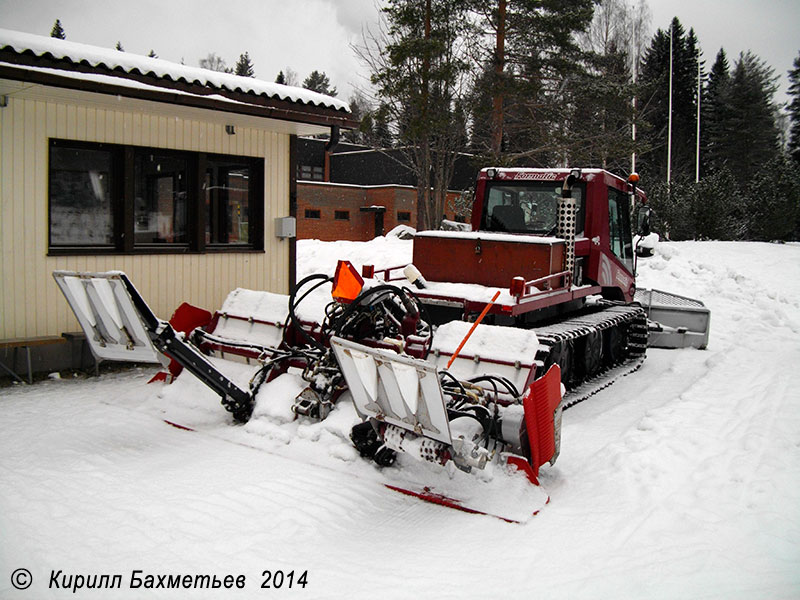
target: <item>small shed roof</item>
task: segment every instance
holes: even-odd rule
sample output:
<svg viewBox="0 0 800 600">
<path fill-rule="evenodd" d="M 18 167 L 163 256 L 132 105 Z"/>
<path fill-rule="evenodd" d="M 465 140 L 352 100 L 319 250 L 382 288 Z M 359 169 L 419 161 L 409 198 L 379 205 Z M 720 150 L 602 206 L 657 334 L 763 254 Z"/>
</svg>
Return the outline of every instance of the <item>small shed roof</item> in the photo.
<svg viewBox="0 0 800 600">
<path fill-rule="evenodd" d="M 100 93 L 106 93 L 306 123 L 352 127 L 357 126 L 345 101 L 306 89 L 178 64 L 161 59 L 141 56 L 126 52 L 9 30 L 0 28 L 0 77 Z"/>
</svg>

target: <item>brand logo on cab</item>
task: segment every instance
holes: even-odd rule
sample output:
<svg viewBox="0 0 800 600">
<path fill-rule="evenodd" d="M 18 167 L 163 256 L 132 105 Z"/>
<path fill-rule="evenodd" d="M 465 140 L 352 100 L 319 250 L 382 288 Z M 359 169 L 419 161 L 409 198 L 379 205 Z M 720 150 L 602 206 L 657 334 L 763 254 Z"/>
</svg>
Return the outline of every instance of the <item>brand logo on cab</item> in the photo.
<svg viewBox="0 0 800 600">
<path fill-rule="evenodd" d="M 505 176 L 510 179 L 519 180 L 530 180 L 551 181 L 557 179 L 558 174 L 554 172 L 519 172 L 515 173 L 506 173 Z"/>
</svg>

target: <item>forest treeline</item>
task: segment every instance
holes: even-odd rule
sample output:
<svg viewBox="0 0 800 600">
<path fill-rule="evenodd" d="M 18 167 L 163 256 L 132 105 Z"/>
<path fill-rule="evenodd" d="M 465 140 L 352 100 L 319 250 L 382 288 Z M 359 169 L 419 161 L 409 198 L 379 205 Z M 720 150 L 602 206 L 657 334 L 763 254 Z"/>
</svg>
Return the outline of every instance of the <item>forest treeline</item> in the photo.
<svg viewBox="0 0 800 600">
<path fill-rule="evenodd" d="M 789 102 L 784 108 L 775 99 L 779 74 L 750 50 L 730 57 L 723 48 L 704 56 L 697 34 L 676 18 L 652 34 L 647 0 L 559 0 L 385 0 L 382 10 L 383 24 L 379 31 L 367 31 L 354 50 L 370 72 L 371 87 L 354 93 L 349 100 L 352 112 L 361 122 L 360 130 L 344 133 L 344 140 L 380 148 L 393 148 L 417 178 L 419 227 L 436 228 L 443 212 L 457 154 L 470 153 L 476 166 L 601 167 L 624 177 L 636 169 L 649 196 L 660 232 L 672 239 L 798 240 L 800 231 L 800 52 L 789 74 Z M 254 65 L 245 51 L 232 69 L 214 52 L 200 60 L 200 66 L 255 77 Z M 301 86 L 330 95 L 338 94 L 324 71 L 312 71 Z M 279 84 L 300 85 L 297 73 L 287 67 L 274 78 Z M 64 38 L 63 26 L 57 21 L 51 35 Z"/>
<path fill-rule="evenodd" d="M 625 178 L 634 167 L 647 190 L 662 232 L 672 239 L 787 240 L 800 236 L 800 54 L 789 74 L 791 101 L 785 113 L 775 100 L 778 74 L 751 51 L 732 57 L 719 48 L 709 62 L 702 54 L 696 33 L 676 19 L 651 35 L 646 1 L 631 5 L 624 0 L 542 2 L 523 0 L 388 0 L 384 9 L 385 27 L 379 34 L 368 35 L 357 51 L 369 67 L 375 92 L 371 105 L 354 107 L 362 113 L 361 141 L 375 145 L 408 148 L 408 164 L 419 175 L 420 223 L 433 227 L 442 210 L 456 151 L 473 152 L 479 165 L 524 166 L 572 166 L 605 168 Z"/>
</svg>

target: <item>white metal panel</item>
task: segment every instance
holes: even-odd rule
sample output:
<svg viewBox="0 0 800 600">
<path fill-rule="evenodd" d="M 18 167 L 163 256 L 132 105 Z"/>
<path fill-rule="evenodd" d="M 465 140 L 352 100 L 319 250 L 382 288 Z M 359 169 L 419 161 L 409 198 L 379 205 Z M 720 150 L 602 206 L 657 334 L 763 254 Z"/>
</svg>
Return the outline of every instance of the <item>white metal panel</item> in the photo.
<svg viewBox="0 0 800 600">
<path fill-rule="evenodd" d="M 446 408 L 436 366 L 431 363 L 386 350 L 371 348 L 340 338 L 332 337 L 331 343 L 353 399 L 357 412 L 364 417 L 370 417 L 447 444 L 452 444 Z"/>
<path fill-rule="evenodd" d="M 79 322 L 93 353 L 97 359 L 138 362 L 159 362 L 158 354 L 155 350 L 118 272 L 100 273 L 82 273 L 67 271 L 57 271 L 52 274 Z"/>
</svg>

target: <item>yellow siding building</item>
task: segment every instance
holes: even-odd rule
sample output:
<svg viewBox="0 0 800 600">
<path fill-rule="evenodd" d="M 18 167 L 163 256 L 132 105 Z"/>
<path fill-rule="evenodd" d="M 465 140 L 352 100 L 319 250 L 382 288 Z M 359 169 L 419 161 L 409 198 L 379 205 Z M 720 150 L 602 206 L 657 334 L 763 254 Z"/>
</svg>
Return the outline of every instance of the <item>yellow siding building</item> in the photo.
<svg viewBox="0 0 800 600">
<path fill-rule="evenodd" d="M 213 311 L 233 288 L 241 287 L 287 293 L 293 278 L 294 239 L 276 236 L 275 218 L 294 216 L 293 136 L 324 133 L 355 125 L 342 101 L 303 90 L 60 40 L 0 30 L 0 340 L 21 340 L 78 331 L 78 324 L 50 274 L 55 270 L 125 271 L 160 318 L 167 318 L 183 300 Z"/>
</svg>

